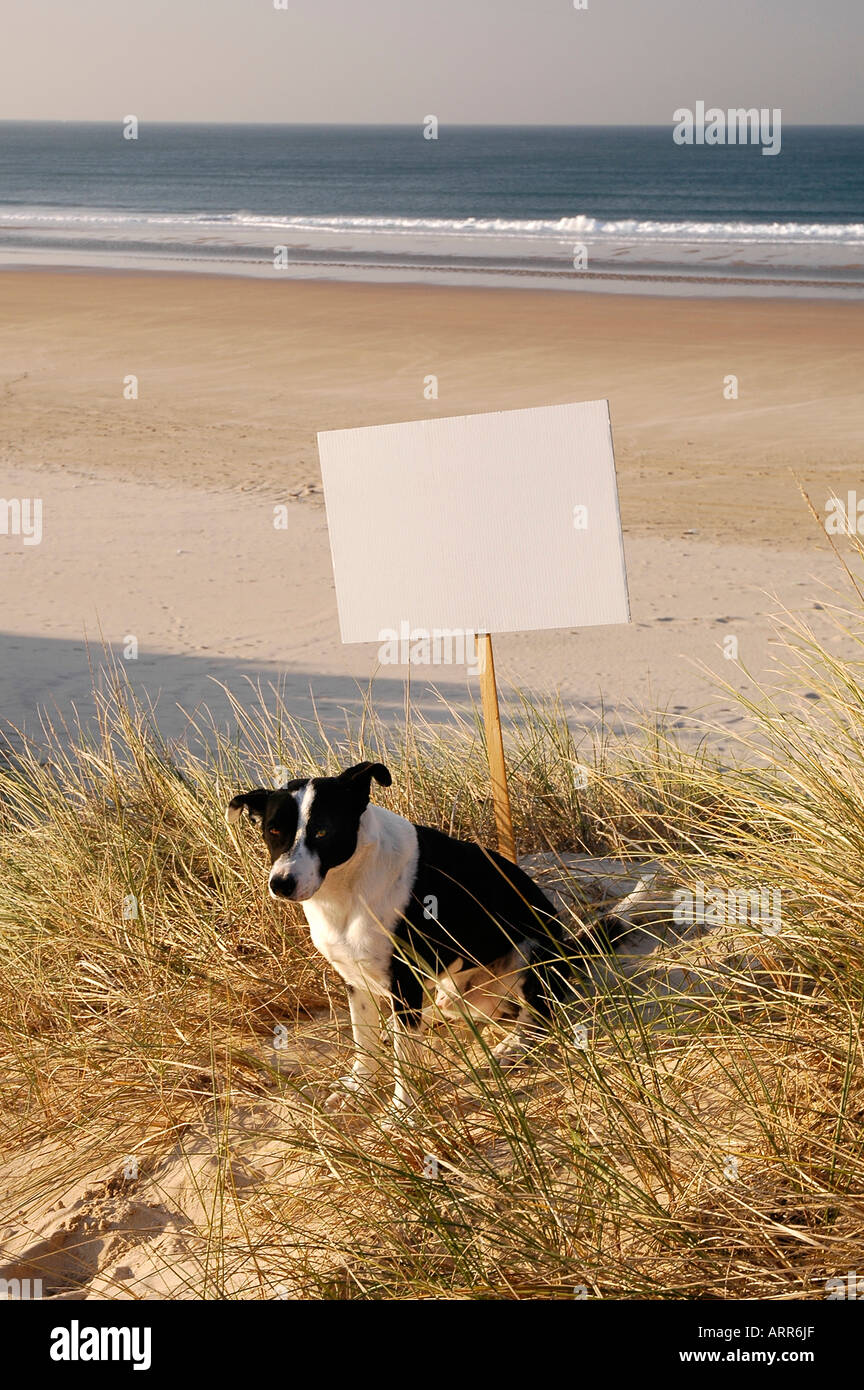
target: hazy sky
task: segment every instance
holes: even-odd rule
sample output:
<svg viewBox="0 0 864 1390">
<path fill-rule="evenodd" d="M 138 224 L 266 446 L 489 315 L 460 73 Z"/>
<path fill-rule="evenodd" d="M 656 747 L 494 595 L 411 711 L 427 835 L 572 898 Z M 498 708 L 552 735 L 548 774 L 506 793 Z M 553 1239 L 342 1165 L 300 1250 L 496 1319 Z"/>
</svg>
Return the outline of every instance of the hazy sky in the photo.
<svg viewBox="0 0 864 1390">
<path fill-rule="evenodd" d="M 151 120 L 413 123 L 432 113 L 443 123 L 669 123 L 675 107 L 696 105 L 781 107 L 784 122 L 864 122 L 864 89 L 860 76 L 864 39 L 864 0 L 588 0 L 588 10 L 574 10 L 573 0 L 288 0 L 288 10 L 275 10 L 273 0 L 0 0 L 0 118 L 120 120 L 127 113 Z"/>
</svg>

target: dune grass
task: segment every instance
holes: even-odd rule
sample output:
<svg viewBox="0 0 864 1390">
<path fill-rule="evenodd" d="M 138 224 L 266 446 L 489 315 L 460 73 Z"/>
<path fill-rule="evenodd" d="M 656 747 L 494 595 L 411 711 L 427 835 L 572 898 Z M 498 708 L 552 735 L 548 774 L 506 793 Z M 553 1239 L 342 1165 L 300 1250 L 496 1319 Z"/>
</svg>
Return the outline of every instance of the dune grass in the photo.
<svg viewBox="0 0 864 1390">
<path fill-rule="evenodd" d="M 386 1129 L 375 1094 L 348 1114 L 326 1114 L 321 1102 L 350 1056 L 342 986 L 312 949 L 300 911 L 267 899 L 263 849 L 254 833 L 230 833 L 223 809 L 237 789 L 372 758 L 388 762 L 395 786 L 380 799 L 409 818 L 493 844 L 493 825 L 480 724 L 467 712 L 432 726 L 410 711 L 397 733 L 378 722 L 369 697 L 341 736 L 299 726 L 274 691 L 235 699 L 236 732 L 230 741 L 197 715 L 198 752 L 167 746 L 116 670 L 100 698 L 98 731 L 63 726 L 0 773 L 0 1163 L 3 1172 L 0 1229 L 20 1254 L 23 1233 L 43 1231 L 46 1212 L 77 1183 L 97 1215 L 121 1195 L 119 1230 L 139 1191 L 164 1206 L 185 1173 L 183 1214 L 167 1241 L 161 1226 L 129 1237 L 131 1277 L 100 1267 L 86 1220 L 65 1242 L 63 1262 L 31 1250 L 29 1272 L 45 1271 L 50 1293 L 81 1289 L 101 1297 L 151 1297 L 155 1284 L 138 1257 L 148 1245 L 169 1298 L 823 1298 L 825 1279 L 857 1267 L 864 1224 L 861 1025 L 864 992 L 864 671 L 789 618 L 782 633 L 788 667 L 747 711 L 752 725 L 734 767 L 677 747 L 656 723 L 641 739 L 576 741 L 561 707 L 513 697 L 506 737 L 519 850 L 659 858 L 679 884 L 780 890 L 783 927 L 768 937 L 755 921 L 736 926 L 744 954 L 718 945 L 687 986 L 653 1000 L 614 973 L 562 1015 L 535 1065 L 506 1074 L 489 1063 L 494 1035 L 446 1023 L 431 1035 L 423 1108 L 413 1129 Z M 860 644 L 859 614 L 836 609 L 836 622 Z M 671 952 L 685 971 L 693 961 L 686 943 Z"/>
</svg>

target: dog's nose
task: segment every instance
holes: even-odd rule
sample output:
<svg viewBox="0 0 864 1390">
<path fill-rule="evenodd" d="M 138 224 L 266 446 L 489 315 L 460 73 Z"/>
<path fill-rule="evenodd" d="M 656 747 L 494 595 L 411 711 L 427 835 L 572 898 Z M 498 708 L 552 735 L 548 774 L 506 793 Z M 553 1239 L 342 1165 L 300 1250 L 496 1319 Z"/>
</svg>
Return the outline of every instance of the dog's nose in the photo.
<svg viewBox="0 0 864 1390">
<path fill-rule="evenodd" d="M 281 874 L 279 875 L 272 875 L 269 880 L 269 885 L 271 893 L 277 897 L 292 898 L 296 892 L 297 884 L 296 878 L 290 874 Z"/>
</svg>

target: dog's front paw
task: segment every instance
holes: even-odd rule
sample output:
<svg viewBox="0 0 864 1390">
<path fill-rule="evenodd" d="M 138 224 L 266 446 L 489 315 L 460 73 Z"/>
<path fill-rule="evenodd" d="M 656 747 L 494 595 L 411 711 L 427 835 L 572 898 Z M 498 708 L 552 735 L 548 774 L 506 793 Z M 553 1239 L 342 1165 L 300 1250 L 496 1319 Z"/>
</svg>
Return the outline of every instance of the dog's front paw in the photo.
<svg viewBox="0 0 864 1390">
<path fill-rule="evenodd" d="M 491 1051 L 491 1058 L 495 1064 L 504 1068 L 513 1068 L 525 1063 L 531 1051 L 531 1044 L 523 1036 L 510 1034 L 498 1043 Z"/>
<path fill-rule="evenodd" d="M 334 1090 L 326 1099 L 324 1103 L 324 1109 L 329 1112 L 336 1112 L 345 1108 L 352 1096 L 357 1094 L 363 1087 L 363 1079 L 351 1074 L 338 1079 L 337 1085 L 338 1089 Z"/>
</svg>

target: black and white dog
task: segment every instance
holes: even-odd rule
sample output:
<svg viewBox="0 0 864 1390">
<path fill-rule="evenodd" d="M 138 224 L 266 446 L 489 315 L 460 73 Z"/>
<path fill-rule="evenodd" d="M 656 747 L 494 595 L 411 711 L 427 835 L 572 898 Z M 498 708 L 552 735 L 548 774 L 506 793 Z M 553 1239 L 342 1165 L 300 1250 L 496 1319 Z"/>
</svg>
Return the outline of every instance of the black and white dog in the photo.
<svg viewBox="0 0 864 1390">
<path fill-rule="evenodd" d="M 382 1063 L 382 1014 L 392 1020 L 395 1061 L 394 1111 L 402 1111 L 413 1103 L 409 1077 L 417 1060 L 425 1007 L 434 998 L 444 1013 L 469 1014 L 481 1024 L 493 1018 L 514 1020 L 514 1029 L 495 1050 L 501 1061 L 516 1060 L 526 1047 L 526 1027 L 549 1016 L 553 998 L 566 996 L 568 979 L 575 969 L 574 942 L 566 936 L 551 902 L 527 874 L 499 854 L 410 821 L 369 801 L 372 778 L 384 787 L 392 784 L 390 772 L 381 763 L 363 762 L 335 776 L 297 779 L 276 790 L 257 788 L 233 797 L 225 813 L 230 824 L 245 812 L 261 829 L 270 854 L 269 891 L 273 897 L 303 903 L 313 943 L 346 982 L 355 1050 L 353 1070 L 326 1104 L 333 1109 L 372 1079 Z"/>
</svg>

